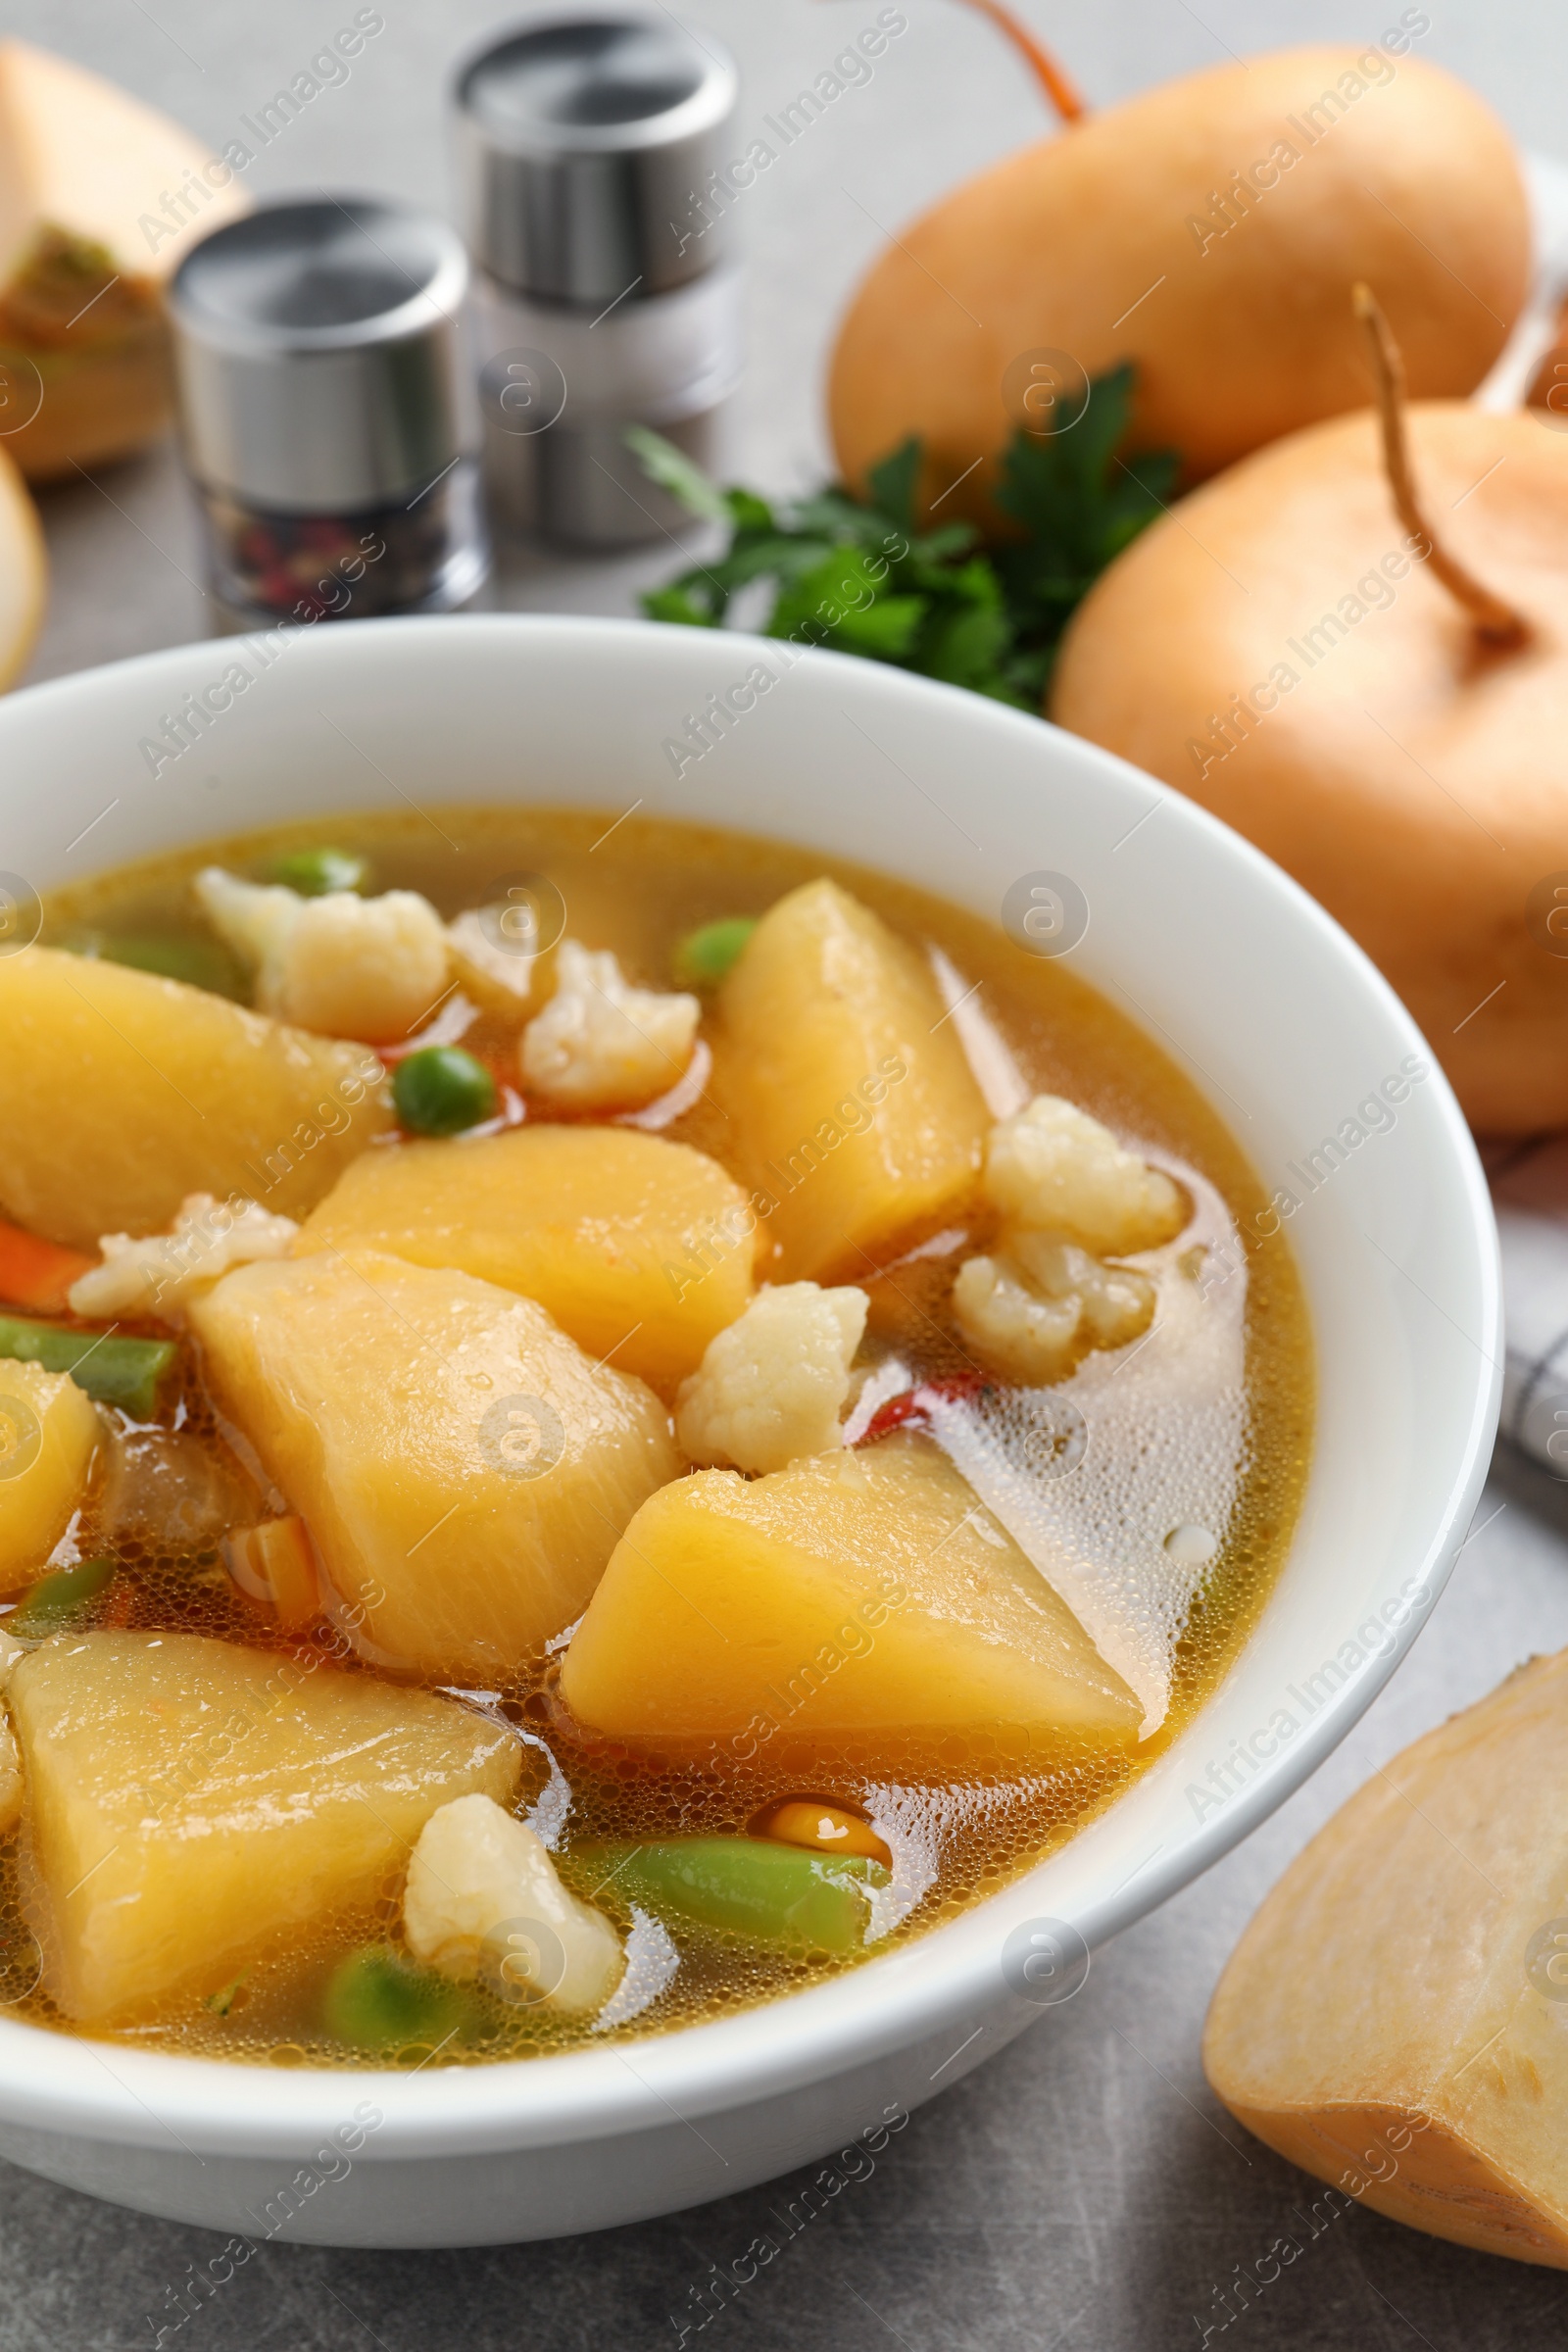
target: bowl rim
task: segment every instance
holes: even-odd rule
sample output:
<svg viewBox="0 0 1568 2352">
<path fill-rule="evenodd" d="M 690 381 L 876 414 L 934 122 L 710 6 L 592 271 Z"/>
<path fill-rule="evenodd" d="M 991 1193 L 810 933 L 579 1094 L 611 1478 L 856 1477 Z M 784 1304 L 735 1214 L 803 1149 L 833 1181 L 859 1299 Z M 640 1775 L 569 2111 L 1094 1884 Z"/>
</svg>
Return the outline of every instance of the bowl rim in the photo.
<svg viewBox="0 0 1568 2352">
<path fill-rule="evenodd" d="M 1040 2013 L 1000 1988 L 998 1929 L 1003 1918 L 1038 1919 L 1041 1876 L 1060 1877 L 1075 1840 L 952 1920 L 829 1981 L 731 2016 L 603 2046 L 423 2073 L 383 2068 L 293 2069 L 146 2050 L 0 2017 L 0 2117 L 69 2135 L 160 2149 L 171 2139 L 188 2153 L 286 2154 L 341 2126 L 357 2101 L 368 2098 L 382 2118 L 362 2160 L 547 2146 L 654 2131 L 749 2106 L 928 2043 L 1011 2000 L 1016 2024 Z M 1331 1694 L 1298 1737 L 1276 1753 L 1211 1822 L 1071 1914 L 1092 1948 L 1154 1909 L 1231 1850 L 1309 1777 L 1366 1710 L 1407 1652 L 1456 1560 L 1487 1471 L 1498 1411 L 1502 1359 L 1500 1276 L 1490 1196 L 1473 1140 L 1436 1056 L 1394 991 L 1341 926 L 1276 864 L 1206 810 L 1119 759 L 1024 711 L 881 664 L 815 649 L 802 658 L 858 690 L 961 711 L 974 730 L 1054 738 L 1057 757 L 1108 785 L 1154 795 L 1211 855 L 1238 865 L 1291 927 L 1306 926 L 1415 1051 L 1431 1054 L 1433 1076 L 1423 1090 L 1465 1208 L 1465 1235 L 1484 1323 L 1463 1443 L 1446 1475 L 1433 1474 L 1430 1527 L 1416 1600 L 1385 1650 Z M 666 633 L 674 647 L 698 634 L 638 621 L 570 614 L 508 613 L 368 620 L 314 639 L 290 659 L 350 663 L 392 633 L 408 644 L 490 637 L 509 648 L 521 638 L 647 647 Z M 216 642 L 199 639 L 27 686 L 0 702 L 0 741 L 38 712 L 48 717 L 113 686 L 214 662 Z M 733 658 L 777 656 L 776 641 L 713 631 Z M 1248 1654 L 1246 1643 L 1195 1722 L 1214 1707 Z M 1126 1794 L 1148 1787 L 1170 1763 L 1179 1741 Z"/>
</svg>

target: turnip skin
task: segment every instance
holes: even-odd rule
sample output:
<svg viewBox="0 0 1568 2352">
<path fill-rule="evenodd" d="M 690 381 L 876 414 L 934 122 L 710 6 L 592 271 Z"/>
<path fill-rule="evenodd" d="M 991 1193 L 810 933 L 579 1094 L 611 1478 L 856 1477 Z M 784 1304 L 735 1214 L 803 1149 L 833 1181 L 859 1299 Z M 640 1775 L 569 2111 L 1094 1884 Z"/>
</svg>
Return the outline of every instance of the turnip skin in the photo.
<svg viewBox="0 0 1568 2352">
<path fill-rule="evenodd" d="M 840 469 L 853 485 L 911 432 L 926 443 L 925 500 L 939 497 L 978 461 L 994 461 L 1019 419 L 1004 400 L 1003 377 L 1022 354 L 1064 351 L 1090 378 L 1128 358 L 1140 370 L 1131 447 L 1179 449 L 1195 481 L 1289 431 L 1364 404 L 1367 374 L 1348 291 L 1361 277 L 1379 294 L 1404 354 L 1413 398 L 1466 395 L 1494 363 L 1526 297 L 1530 265 L 1529 203 L 1506 129 L 1474 91 L 1412 55 L 1316 45 L 1222 66 L 1153 88 L 1012 156 L 958 188 L 887 246 L 851 301 L 832 362 L 827 406 Z M 1214 196 L 1257 163 L 1278 173 L 1224 233 Z M 942 505 L 988 519 L 986 464 Z M 1308 109 L 1362 82 L 1315 138 Z M 1282 140 L 1300 151 L 1289 166 L 1269 162 Z"/>
<path fill-rule="evenodd" d="M 1530 894 L 1568 868 L 1568 437 L 1530 414 L 1494 415 L 1455 402 L 1411 404 L 1409 422 L 1416 473 L 1455 554 L 1525 615 L 1533 635 L 1523 651 L 1487 653 L 1462 612 L 1407 549 L 1391 502 L 1371 412 L 1320 423 L 1257 453 L 1194 493 L 1115 561 L 1083 603 L 1062 642 L 1050 715 L 1197 799 L 1278 860 L 1342 921 L 1383 970 L 1426 1031 L 1473 1124 L 1485 1133 L 1522 1133 L 1568 1122 L 1568 963 Z"/>
</svg>

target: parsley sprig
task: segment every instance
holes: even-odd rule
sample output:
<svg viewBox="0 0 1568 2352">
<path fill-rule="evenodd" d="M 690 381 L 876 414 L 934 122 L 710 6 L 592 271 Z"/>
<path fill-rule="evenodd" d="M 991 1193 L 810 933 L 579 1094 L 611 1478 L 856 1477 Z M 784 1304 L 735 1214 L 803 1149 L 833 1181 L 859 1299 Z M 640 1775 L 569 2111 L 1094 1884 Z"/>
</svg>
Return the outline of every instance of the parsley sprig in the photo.
<svg viewBox="0 0 1568 2352">
<path fill-rule="evenodd" d="M 719 489 L 673 445 L 641 426 L 626 435 L 647 472 L 693 514 L 729 528 L 726 551 L 642 597 L 643 609 L 654 619 L 709 628 L 724 626 L 737 594 L 765 582 L 773 600 L 760 633 L 879 660 L 1038 712 L 1065 623 L 1101 571 L 1165 507 L 1180 466 L 1174 452 L 1146 453 L 1124 462 L 1117 453 L 1128 426 L 1134 370 L 1126 364 L 1091 383 L 1088 407 L 1075 427 L 1039 436 L 1019 429 L 1004 455 L 992 499 L 1018 529 L 989 541 L 967 520 L 921 529 L 914 507 L 922 445 L 912 437 L 870 471 L 865 500 L 839 488 L 776 505 L 744 488 Z"/>
</svg>

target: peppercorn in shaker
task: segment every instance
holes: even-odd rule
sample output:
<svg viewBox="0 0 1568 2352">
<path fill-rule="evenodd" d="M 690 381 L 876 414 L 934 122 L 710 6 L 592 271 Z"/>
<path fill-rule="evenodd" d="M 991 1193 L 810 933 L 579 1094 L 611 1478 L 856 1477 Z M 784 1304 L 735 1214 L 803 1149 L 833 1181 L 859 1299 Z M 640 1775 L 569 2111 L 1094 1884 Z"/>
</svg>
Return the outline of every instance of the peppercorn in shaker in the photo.
<svg viewBox="0 0 1568 2352">
<path fill-rule="evenodd" d="M 391 201 L 330 198 L 273 203 L 228 224 L 190 251 L 170 291 L 184 453 L 201 504 L 211 583 L 224 627 L 454 610 L 472 600 L 489 571 L 478 482 L 477 424 L 465 369 L 461 318 L 469 273 L 462 243 L 445 223 Z"/>
<path fill-rule="evenodd" d="M 733 64 L 713 42 L 687 34 L 668 16 L 615 15 L 535 21 L 494 39 L 458 71 L 454 91 L 464 221 L 474 262 L 486 485 L 497 514 L 508 522 L 577 546 L 630 545 L 690 520 L 647 476 L 624 438 L 630 424 L 653 426 L 710 471 L 715 467 L 725 404 L 741 373 L 740 271 L 730 253 L 729 186 L 722 204 L 712 197 L 739 85 Z"/>
</svg>

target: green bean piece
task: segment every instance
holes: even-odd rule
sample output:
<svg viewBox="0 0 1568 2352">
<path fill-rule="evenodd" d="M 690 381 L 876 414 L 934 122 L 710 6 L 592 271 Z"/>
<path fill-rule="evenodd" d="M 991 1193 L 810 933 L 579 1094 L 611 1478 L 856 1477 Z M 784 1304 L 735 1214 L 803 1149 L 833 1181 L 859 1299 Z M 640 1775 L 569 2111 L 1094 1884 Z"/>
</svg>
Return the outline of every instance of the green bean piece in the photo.
<svg viewBox="0 0 1568 2352">
<path fill-rule="evenodd" d="M 438 2046 L 468 2021 L 470 2005 L 455 1985 L 418 1969 L 389 1946 L 372 1946 L 356 1953 L 336 1968 L 324 1991 L 322 2015 L 327 2031 L 337 2039 L 352 2046 L 380 2050 L 417 2043 Z"/>
<path fill-rule="evenodd" d="M 748 1940 L 830 1954 L 849 1953 L 863 1947 L 870 1912 L 867 1890 L 887 1886 L 891 1877 L 883 1865 L 864 1857 L 822 1858 L 770 1840 L 719 1837 L 685 1838 L 641 1845 L 612 1840 L 574 1847 L 571 1858 L 584 1892 L 590 1884 L 602 1892 L 643 1906 L 661 1918 L 732 1934 Z"/>
<path fill-rule="evenodd" d="M 391 1088 L 399 1123 L 406 1131 L 432 1136 L 449 1136 L 473 1127 L 492 1116 L 496 1107 L 496 1084 L 485 1065 L 458 1047 L 427 1047 L 409 1055 L 396 1066 Z"/>
<path fill-rule="evenodd" d="M 20 1317 L 0 1316 L 0 1357 L 36 1362 L 51 1372 L 69 1372 L 79 1388 L 99 1401 L 120 1406 L 139 1420 L 151 1419 L 157 1408 L 159 1386 L 177 1357 L 177 1343 L 66 1327 Z"/>
<path fill-rule="evenodd" d="M 755 917 L 718 918 L 690 932 L 678 943 L 674 956 L 674 973 L 679 985 L 689 989 L 715 988 L 736 962 L 758 924 Z"/>
<path fill-rule="evenodd" d="M 5 1632 L 17 1639 L 39 1641 L 78 1623 L 86 1614 L 90 1603 L 105 1591 L 119 1570 L 116 1559 L 97 1556 L 49 1574 L 29 1589 L 18 1608 L 0 1622 Z"/>
<path fill-rule="evenodd" d="M 330 847 L 317 847 L 288 853 L 273 862 L 267 879 L 285 886 L 306 897 L 318 897 L 335 893 L 362 890 L 369 875 L 368 860 L 362 856 Z"/>
</svg>

